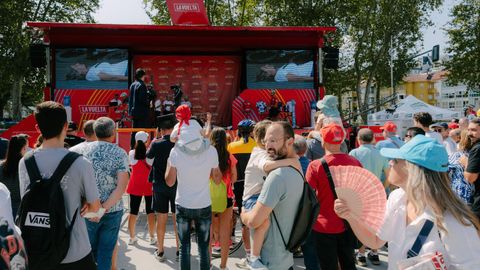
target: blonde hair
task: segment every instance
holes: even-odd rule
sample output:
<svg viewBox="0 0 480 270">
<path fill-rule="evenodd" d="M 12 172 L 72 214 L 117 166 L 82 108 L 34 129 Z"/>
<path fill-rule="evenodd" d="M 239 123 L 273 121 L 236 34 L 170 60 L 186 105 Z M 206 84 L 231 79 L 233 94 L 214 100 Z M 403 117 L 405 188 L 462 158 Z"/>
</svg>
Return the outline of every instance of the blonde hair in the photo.
<svg viewBox="0 0 480 270">
<path fill-rule="evenodd" d="M 479 236 L 480 223 L 477 217 L 468 207 L 464 202 L 460 200 L 450 187 L 450 180 L 446 172 L 436 172 L 416 165 L 407 161 L 408 178 L 406 190 L 408 201 L 412 204 L 417 215 L 423 213 L 427 207 L 431 208 L 435 217 L 435 223 L 439 229 L 445 233 L 448 233 L 445 227 L 444 220 L 445 213 L 448 212 L 460 223 L 465 226 L 474 226 Z"/>
<path fill-rule="evenodd" d="M 256 142 L 257 146 L 264 148 L 262 141 L 264 138 L 265 137 L 267 128 L 273 123 L 273 122 L 269 120 L 262 120 L 256 124 L 253 130 L 253 135 L 254 139 Z"/>
<path fill-rule="evenodd" d="M 472 147 L 473 145 L 471 139 L 468 135 L 468 130 L 462 130 L 460 136 L 460 140 L 458 146 L 459 150 L 464 151 L 469 151 Z"/>
</svg>

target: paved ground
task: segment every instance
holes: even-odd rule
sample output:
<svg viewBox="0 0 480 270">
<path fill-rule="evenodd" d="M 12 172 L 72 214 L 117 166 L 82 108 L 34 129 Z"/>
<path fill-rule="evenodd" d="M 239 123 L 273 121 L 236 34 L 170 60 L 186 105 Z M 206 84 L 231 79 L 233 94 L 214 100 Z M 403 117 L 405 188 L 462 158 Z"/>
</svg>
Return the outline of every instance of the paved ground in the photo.
<svg viewBox="0 0 480 270">
<path fill-rule="evenodd" d="M 170 218 L 167 229 L 165 244 L 165 251 L 167 259 L 165 262 L 161 263 L 156 260 L 153 255 L 156 247 L 149 245 L 148 238 L 148 234 L 146 228 L 146 217 L 141 215 L 137 225 L 137 237 L 139 240 L 135 246 L 129 246 L 128 243 L 129 238 L 127 228 L 126 222 L 123 222 L 120 234 L 118 260 L 118 270 L 149 269 L 180 269 L 178 262 L 175 261 L 175 239 L 173 233 L 173 225 Z M 240 250 L 230 256 L 227 265 L 229 269 L 241 269 L 235 266 L 245 255 L 242 247 Z M 194 242 L 192 245 L 192 269 L 199 269 L 197 247 Z M 373 269 L 377 270 L 387 269 L 387 265 L 386 261 L 385 252 L 381 253 L 382 264 L 379 266 L 373 266 L 369 268 L 364 268 L 358 267 L 358 269 Z M 303 259 L 295 259 L 295 269 L 305 269 L 303 263 Z M 213 259 L 214 270 L 218 268 L 221 259 Z M 127 215 L 126 213 L 122 221 L 126 221 Z"/>
</svg>

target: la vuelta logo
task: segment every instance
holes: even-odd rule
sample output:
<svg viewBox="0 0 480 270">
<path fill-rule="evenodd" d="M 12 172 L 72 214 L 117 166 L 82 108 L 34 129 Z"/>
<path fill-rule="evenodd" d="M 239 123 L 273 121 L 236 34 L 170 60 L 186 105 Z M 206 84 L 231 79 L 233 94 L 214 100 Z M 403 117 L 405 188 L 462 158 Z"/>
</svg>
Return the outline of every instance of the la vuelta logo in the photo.
<svg viewBox="0 0 480 270">
<path fill-rule="evenodd" d="M 200 12 L 200 8 L 198 4 L 196 3 L 176 3 L 175 2 L 174 7 L 175 12 Z"/>
<path fill-rule="evenodd" d="M 81 105 L 80 108 L 80 112 L 83 113 L 104 114 L 106 114 L 108 111 L 107 106 L 87 106 Z"/>
</svg>

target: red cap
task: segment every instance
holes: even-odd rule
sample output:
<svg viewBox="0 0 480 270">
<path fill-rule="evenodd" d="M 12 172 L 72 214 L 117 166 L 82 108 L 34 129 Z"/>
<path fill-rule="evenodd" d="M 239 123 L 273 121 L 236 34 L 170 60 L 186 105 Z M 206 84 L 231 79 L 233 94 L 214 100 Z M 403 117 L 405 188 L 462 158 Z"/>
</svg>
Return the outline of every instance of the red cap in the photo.
<svg viewBox="0 0 480 270">
<path fill-rule="evenodd" d="M 448 123 L 448 128 L 451 129 L 455 129 L 459 128 L 459 124 L 453 122 L 449 122 L 451 123 Z"/>
<path fill-rule="evenodd" d="M 184 123 L 188 125 L 189 125 L 189 121 L 191 117 L 191 111 L 187 104 L 183 104 L 185 105 L 180 105 L 176 110 L 176 117 L 179 122 L 178 132 L 177 135 L 180 135 L 180 130 L 182 126 Z"/>
<path fill-rule="evenodd" d="M 384 130 L 388 132 L 397 132 L 397 125 L 394 123 L 390 121 L 387 121 L 384 125 L 384 126 L 379 129 Z"/>
<path fill-rule="evenodd" d="M 323 127 L 320 132 L 324 143 L 334 144 L 336 145 L 341 144 L 344 140 L 345 136 L 345 132 L 343 128 L 339 124 L 335 123 L 331 123 Z"/>
</svg>

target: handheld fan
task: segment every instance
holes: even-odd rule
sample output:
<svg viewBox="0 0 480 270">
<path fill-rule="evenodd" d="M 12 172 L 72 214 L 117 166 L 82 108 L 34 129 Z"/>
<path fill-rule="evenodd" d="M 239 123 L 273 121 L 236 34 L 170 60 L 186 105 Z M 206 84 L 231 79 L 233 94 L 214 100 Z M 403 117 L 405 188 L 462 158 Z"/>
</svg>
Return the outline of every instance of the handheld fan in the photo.
<svg viewBox="0 0 480 270">
<path fill-rule="evenodd" d="M 379 230 L 383 223 L 386 205 L 386 195 L 385 190 L 381 182 L 374 174 L 363 168 L 355 166 L 332 166 L 330 169 L 338 198 L 344 200 L 355 216 L 366 225 L 375 233 Z"/>
</svg>

